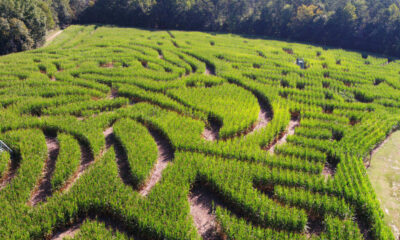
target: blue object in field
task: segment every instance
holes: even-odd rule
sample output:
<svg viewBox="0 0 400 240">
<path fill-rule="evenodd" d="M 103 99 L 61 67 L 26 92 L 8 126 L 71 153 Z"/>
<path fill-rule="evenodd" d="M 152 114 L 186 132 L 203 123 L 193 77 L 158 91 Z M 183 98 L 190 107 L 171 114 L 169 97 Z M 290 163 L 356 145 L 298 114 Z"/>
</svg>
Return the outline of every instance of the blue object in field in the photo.
<svg viewBox="0 0 400 240">
<path fill-rule="evenodd" d="M 296 63 L 299 67 L 300 66 L 301 69 L 305 69 L 305 63 L 304 59 L 298 58 L 297 57 Z"/>
<path fill-rule="evenodd" d="M 7 151 L 11 153 L 12 151 L 4 142 L 0 140 L 0 152 Z"/>
</svg>

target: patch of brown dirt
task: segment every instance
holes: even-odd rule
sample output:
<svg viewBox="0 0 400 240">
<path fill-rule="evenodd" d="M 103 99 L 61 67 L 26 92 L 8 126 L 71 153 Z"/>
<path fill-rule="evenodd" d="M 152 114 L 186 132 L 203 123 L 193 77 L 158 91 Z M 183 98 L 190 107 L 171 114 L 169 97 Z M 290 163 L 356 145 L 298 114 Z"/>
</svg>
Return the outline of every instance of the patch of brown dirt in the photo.
<svg viewBox="0 0 400 240">
<path fill-rule="evenodd" d="M 73 238 L 80 230 L 80 226 L 81 228 L 82 223 L 79 223 L 61 232 L 56 233 L 51 239 L 52 240 L 63 240 L 65 238 Z"/>
<path fill-rule="evenodd" d="M 259 98 L 258 100 L 260 107 L 260 112 L 258 118 L 258 120 L 256 124 L 253 128 L 248 134 L 250 134 L 263 128 L 267 126 L 271 119 L 271 115 L 272 115 L 267 105 L 263 103 Z"/>
<path fill-rule="evenodd" d="M 336 171 L 334 166 L 331 164 L 327 162 L 324 167 L 323 172 L 322 170 L 322 175 L 325 176 L 326 181 L 329 177 L 333 177 L 334 176 Z"/>
<path fill-rule="evenodd" d="M 211 65 L 207 63 L 205 63 L 206 65 L 205 73 L 203 74 L 208 75 L 214 75 L 214 76 L 216 75 L 215 71 L 215 67 L 214 67 Z"/>
<path fill-rule="evenodd" d="M 370 229 L 364 221 L 356 214 L 354 221 L 356 222 L 359 228 L 360 232 L 363 236 L 363 239 L 366 240 L 370 240 L 374 239 L 371 234 Z"/>
<path fill-rule="evenodd" d="M 54 234 L 50 239 L 53 240 L 61 240 L 65 238 L 74 238 L 79 232 L 81 228 L 85 221 L 95 221 L 104 224 L 106 229 L 113 232 L 113 233 L 118 232 L 122 233 L 131 239 L 141 239 L 139 236 L 134 234 L 129 226 L 119 220 L 109 216 L 105 215 L 98 215 L 94 213 L 89 215 L 86 219 L 81 219 L 75 222 L 72 226 L 62 229 Z"/>
<path fill-rule="evenodd" d="M 215 141 L 219 139 L 219 133 L 220 127 L 212 125 L 210 128 L 205 128 L 202 134 L 203 138 L 208 141 Z"/>
<path fill-rule="evenodd" d="M 173 159 L 174 157 L 174 153 L 173 149 L 168 140 L 163 137 L 158 133 L 156 131 L 150 130 L 149 131 L 150 133 L 154 139 L 157 145 L 158 153 L 157 163 L 153 169 L 149 179 L 148 180 L 145 184 L 140 191 L 141 196 L 146 196 L 155 185 L 161 180 L 163 171 Z"/>
<path fill-rule="evenodd" d="M 7 172 L 4 175 L 0 182 L 0 192 L 5 186 L 6 188 L 7 184 L 11 182 L 11 181 L 15 176 L 20 165 L 20 159 L 17 157 L 16 156 L 14 152 L 13 154 L 11 154 L 10 160 Z"/>
<path fill-rule="evenodd" d="M 42 177 L 32 193 L 30 200 L 28 204 L 31 206 L 36 206 L 39 202 L 43 202 L 52 195 L 51 179 L 55 169 L 56 163 L 59 153 L 60 148 L 58 140 L 56 135 L 52 135 L 45 133 L 45 136 L 47 148 L 47 158 L 45 162 L 45 166 L 42 173 Z"/>
<path fill-rule="evenodd" d="M 315 216 L 310 216 L 309 214 L 308 219 L 308 221 L 306 229 L 306 234 L 310 239 L 311 237 L 312 236 L 320 236 L 321 234 L 324 230 L 323 217 Z"/>
<path fill-rule="evenodd" d="M 164 58 L 164 56 L 161 50 L 158 50 L 158 58 L 163 60 Z"/>
<path fill-rule="evenodd" d="M 118 97 L 118 89 L 112 88 L 111 89 L 110 93 L 107 97 L 107 99 L 111 99 L 110 100 L 114 99 Z"/>
<path fill-rule="evenodd" d="M 59 35 L 64 31 L 62 30 L 60 30 L 55 33 L 46 38 L 46 45 L 52 41 Z"/>
<path fill-rule="evenodd" d="M 265 149 L 270 152 L 269 153 L 273 155 L 275 147 L 283 144 L 287 142 L 287 137 L 291 135 L 294 135 L 295 131 L 295 128 L 300 125 L 300 121 L 298 120 L 291 120 L 289 123 L 289 125 L 283 135 L 282 135 L 275 141 L 269 146 Z"/>
<path fill-rule="evenodd" d="M 252 132 L 257 131 L 265 127 L 266 127 L 270 120 L 270 118 L 268 112 L 264 109 L 260 109 L 260 111 L 257 124 L 255 126 Z"/>
<path fill-rule="evenodd" d="M 217 198 L 203 187 L 194 188 L 189 196 L 190 212 L 193 217 L 194 222 L 198 232 L 204 240 L 209 240 L 222 239 L 219 232 L 218 225 L 213 209 L 213 201 L 215 205 L 222 205 Z"/>
<path fill-rule="evenodd" d="M 105 68 L 110 68 L 108 69 L 114 68 L 114 63 L 110 62 L 108 63 L 106 63 L 100 64 L 100 67 Z"/>
</svg>

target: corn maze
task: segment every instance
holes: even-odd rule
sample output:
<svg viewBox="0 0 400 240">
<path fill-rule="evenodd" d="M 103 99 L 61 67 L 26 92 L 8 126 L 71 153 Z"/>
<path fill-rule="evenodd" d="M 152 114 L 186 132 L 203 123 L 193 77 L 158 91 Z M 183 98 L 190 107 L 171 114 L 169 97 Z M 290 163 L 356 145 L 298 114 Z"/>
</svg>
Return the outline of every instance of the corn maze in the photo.
<svg viewBox="0 0 400 240">
<path fill-rule="evenodd" d="M 245 38 L 234 35 L 171 31 L 159 31 L 91 26 L 71 26 L 45 48 L 0 57 L 0 138 L 13 150 L 0 153 L 0 239 L 157 239 L 395 239 L 366 174 L 370 152 L 400 125 L 400 62 L 353 52 L 278 41 Z M 305 58 L 305 70 L 296 65 L 297 58 Z"/>
</svg>

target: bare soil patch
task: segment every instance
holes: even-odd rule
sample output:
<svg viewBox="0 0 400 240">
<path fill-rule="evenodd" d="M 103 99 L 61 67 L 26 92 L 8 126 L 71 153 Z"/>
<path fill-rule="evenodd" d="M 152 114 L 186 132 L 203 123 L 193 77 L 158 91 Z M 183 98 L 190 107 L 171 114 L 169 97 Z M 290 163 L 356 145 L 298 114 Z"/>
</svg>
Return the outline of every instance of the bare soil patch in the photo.
<svg viewBox="0 0 400 240">
<path fill-rule="evenodd" d="M 80 226 L 81 228 L 82 223 L 77 223 L 79 224 L 74 225 L 71 227 L 61 232 L 57 232 L 51 239 L 52 240 L 63 240 L 65 238 L 73 238 L 80 230 Z"/>
<path fill-rule="evenodd" d="M 336 167 L 333 165 L 327 162 L 324 167 L 323 172 L 322 170 L 322 175 L 325 176 L 325 180 L 326 179 L 330 177 L 333 177 L 335 175 L 336 171 Z"/>
<path fill-rule="evenodd" d="M 209 128 L 205 128 L 202 134 L 203 138 L 208 141 L 215 141 L 219 139 L 219 133 L 220 127 L 216 126 L 212 126 Z"/>
<path fill-rule="evenodd" d="M 110 93 L 107 97 L 107 99 L 111 99 L 110 100 L 114 99 L 118 97 L 118 89 L 112 88 L 111 89 Z"/>
<path fill-rule="evenodd" d="M 210 64 L 206 63 L 205 62 L 206 66 L 205 73 L 203 74 L 208 75 L 214 75 L 214 76 L 216 75 L 215 71 L 215 67 Z"/>
<path fill-rule="evenodd" d="M 173 159 L 174 157 L 174 152 L 172 147 L 168 140 L 162 136 L 162 135 L 157 132 L 153 130 L 149 130 L 150 133 L 154 139 L 157 145 L 158 153 L 157 163 L 153 169 L 149 179 L 148 180 L 145 184 L 140 191 L 141 196 L 146 196 L 155 185 L 161 180 L 163 171 Z"/>
<path fill-rule="evenodd" d="M 42 177 L 36 187 L 31 196 L 29 203 L 30 206 L 34 206 L 41 202 L 47 201 L 45 200 L 52 195 L 51 179 L 53 175 L 55 169 L 56 163 L 59 153 L 60 148 L 58 140 L 56 135 L 52 135 L 45 132 L 45 136 L 47 148 L 47 158 L 45 164 L 45 166 L 43 170 Z"/>
<path fill-rule="evenodd" d="M 300 125 L 300 121 L 298 120 L 291 120 L 287 129 L 282 136 L 281 136 L 269 146 L 268 146 L 266 150 L 268 150 L 273 156 L 275 148 L 275 147 L 283 144 L 287 142 L 287 137 L 291 135 L 294 135 L 295 131 L 295 128 Z"/>
<path fill-rule="evenodd" d="M 85 221 L 96 221 L 100 223 L 103 223 L 108 230 L 114 232 L 120 232 L 133 239 L 141 239 L 137 233 L 132 232 L 132 230 L 129 226 L 112 216 L 102 215 L 104 214 L 97 215 L 94 213 L 88 216 L 88 217 L 84 219 L 80 219 L 70 226 L 55 232 L 55 234 L 49 239 L 54 240 L 61 240 L 65 238 L 73 238 L 80 232 L 81 228 Z"/>
<path fill-rule="evenodd" d="M 161 50 L 158 50 L 158 58 L 163 60 L 164 58 L 164 56 Z"/>
<path fill-rule="evenodd" d="M 60 30 L 52 34 L 46 38 L 46 44 L 44 45 L 47 45 L 51 42 L 59 35 L 64 31 L 62 30 Z"/>
<path fill-rule="evenodd" d="M 19 154 L 13 153 L 12 153 L 10 157 L 10 160 L 7 172 L 4 175 L 0 182 L 0 191 L 10 183 L 15 176 L 20 165 L 20 161 L 21 161 Z"/>
<path fill-rule="evenodd" d="M 308 218 L 307 229 L 306 233 L 308 237 L 315 236 L 320 236 L 321 234 L 324 230 L 323 217 L 317 216 L 313 216 L 309 215 Z"/>
<path fill-rule="evenodd" d="M 107 63 L 100 64 L 100 67 L 104 68 L 108 68 L 109 69 L 114 68 L 114 64 L 111 62 Z"/>
<path fill-rule="evenodd" d="M 260 112 L 258 118 L 258 120 L 256 124 L 253 128 L 248 134 L 254 133 L 255 132 L 267 126 L 270 121 L 272 117 L 272 114 L 267 104 L 263 103 L 263 101 L 258 98 L 258 100 L 260 107 Z"/>
<path fill-rule="evenodd" d="M 213 119 L 209 119 L 208 121 L 210 126 L 206 127 L 203 132 L 202 135 L 205 140 L 210 141 L 214 141 L 219 140 L 219 134 L 220 128 L 223 126 L 219 122 Z"/>
<path fill-rule="evenodd" d="M 213 207 L 213 201 L 215 205 L 222 205 L 222 203 L 211 193 L 204 187 L 195 187 L 189 196 L 190 210 L 191 215 L 193 216 L 194 222 L 199 234 L 205 240 L 211 240 L 222 239 L 219 232 L 218 225 L 214 212 Z"/>
</svg>

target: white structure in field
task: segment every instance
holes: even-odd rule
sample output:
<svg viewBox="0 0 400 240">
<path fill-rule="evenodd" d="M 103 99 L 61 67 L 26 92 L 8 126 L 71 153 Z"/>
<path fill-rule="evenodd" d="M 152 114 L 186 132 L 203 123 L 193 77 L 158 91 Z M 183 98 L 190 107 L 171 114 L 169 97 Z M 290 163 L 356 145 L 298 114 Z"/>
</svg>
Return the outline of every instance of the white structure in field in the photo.
<svg viewBox="0 0 400 240">
<path fill-rule="evenodd" d="M 296 63 L 299 67 L 300 66 L 301 69 L 305 69 L 305 63 L 304 59 L 300 58 L 298 58 L 296 59 Z"/>
<path fill-rule="evenodd" d="M 7 151 L 11 153 L 12 151 L 4 142 L 0 140 L 0 152 Z"/>
</svg>

